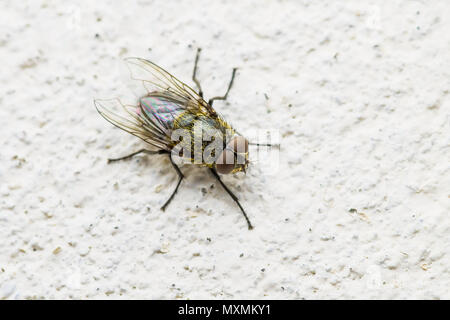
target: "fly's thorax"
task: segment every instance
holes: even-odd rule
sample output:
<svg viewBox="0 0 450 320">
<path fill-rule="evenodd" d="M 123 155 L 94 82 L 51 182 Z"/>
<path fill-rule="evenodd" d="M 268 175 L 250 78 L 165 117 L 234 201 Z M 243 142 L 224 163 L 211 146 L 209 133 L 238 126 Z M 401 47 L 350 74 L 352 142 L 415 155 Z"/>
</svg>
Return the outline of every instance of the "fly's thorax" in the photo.
<svg viewBox="0 0 450 320">
<path fill-rule="evenodd" d="M 248 159 L 249 155 L 248 146 L 249 144 L 247 139 L 241 136 L 236 135 L 230 139 L 226 146 L 219 155 L 216 159 L 215 163 L 215 167 L 218 173 L 223 174 L 235 173 L 238 172 L 243 171 L 245 172 L 248 166 Z"/>
<path fill-rule="evenodd" d="M 203 113 L 196 114 L 189 112 L 185 112 L 177 117 L 174 122 L 172 138 L 176 154 L 185 159 L 185 161 L 195 164 L 204 165 L 213 168 L 219 156 L 227 146 L 227 142 L 229 142 L 235 137 L 236 133 L 224 120 L 219 117 L 215 118 Z M 233 148 L 231 144 L 229 148 Z"/>
</svg>

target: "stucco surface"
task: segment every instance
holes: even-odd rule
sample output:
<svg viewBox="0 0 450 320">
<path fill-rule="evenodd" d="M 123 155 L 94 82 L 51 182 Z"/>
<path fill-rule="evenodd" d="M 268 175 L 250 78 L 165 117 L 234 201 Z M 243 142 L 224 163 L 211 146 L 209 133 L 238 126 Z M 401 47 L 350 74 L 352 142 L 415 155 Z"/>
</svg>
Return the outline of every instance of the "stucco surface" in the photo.
<svg viewBox="0 0 450 320">
<path fill-rule="evenodd" d="M 61 1 L 4 1 L 0 2 L 0 223 L 0 299 L 101 299 L 105 298 L 184 299 L 398 299 L 402 298 L 449 299 L 450 275 L 449 262 L 450 160 L 450 4 L 446 1 L 241 1 L 83 1 L 71 4 Z M 93 98 L 134 97 L 122 66 L 124 57 L 135 56 L 152 60 L 192 86 L 191 75 L 197 47 L 203 48 L 198 74 L 207 97 L 223 94 L 234 66 L 240 68 L 227 102 L 217 102 L 214 107 L 244 135 L 253 130 L 277 129 L 281 138 L 281 148 L 275 160 L 253 162 L 246 175 L 225 176 L 224 180 L 239 197 L 256 229 L 249 231 L 237 207 L 205 168 L 182 167 L 185 178 L 176 197 L 164 213 L 159 209 L 174 188 L 177 177 L 165 156 L 140 156 L 119 163 L 107 164 L 107 158 L 121 156 L 144 147 L 145 143 L 105 122 L 94 109 Z"/>
</svg>

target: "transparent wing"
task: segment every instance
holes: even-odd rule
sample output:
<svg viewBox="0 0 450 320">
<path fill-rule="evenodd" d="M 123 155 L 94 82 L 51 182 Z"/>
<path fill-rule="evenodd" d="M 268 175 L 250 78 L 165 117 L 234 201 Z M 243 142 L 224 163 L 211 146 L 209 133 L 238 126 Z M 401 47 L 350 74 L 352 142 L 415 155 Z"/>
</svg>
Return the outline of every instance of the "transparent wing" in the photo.
<svg viewBox="0 0 450 320">
<path fill-rule="evenodd" d="M 100 115 L 113 125 L 143 140 L 156 148 L 170 151 L 171 147 L 170 134 L 166 129 L 145 116 L 141 106 L 125 105 L 118 99 L 110 99 L 108 100 L 95 100 L 94 103 L 96 108 Z"/>
<path fill-rule="evenodd" d="M 189 101 L 186 104 L 186 108 L 191 112 L 195 114 L 200 113 L 208 115 L 212 117 L 218 117 L 216 112 L 203 98 L 199 96 L 197 92 L 162 68 L 158 66 L 150 61 L 140 58 L 126 58 L 125 60 L 129 68 L 132 79 L 141 81 L 149 94 L 155 92 L 167 93 L 179 99 Z"/>
</svg>

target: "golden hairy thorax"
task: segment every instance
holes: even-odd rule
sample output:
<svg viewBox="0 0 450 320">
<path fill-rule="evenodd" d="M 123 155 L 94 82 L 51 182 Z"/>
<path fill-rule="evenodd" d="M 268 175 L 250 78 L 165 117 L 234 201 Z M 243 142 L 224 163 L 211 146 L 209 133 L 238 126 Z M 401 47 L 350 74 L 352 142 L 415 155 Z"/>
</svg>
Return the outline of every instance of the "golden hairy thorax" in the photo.
<svg viewBox="0 0 450 320">
<path fill-rule="evenodd" d="M 227 142 L 235 133 L 232 127 L 221 118 L 219 117 L 212 117 L 200 112 L 194 113 L 187 111 L 181 114 L 175 119 L 173 127 L 174 130 L 180 129 L 187 130 L 184 132 L 189 132 L 190 136 L 190 141 L 173 141 L 173 146 L 178 145 L 183 148 L 191 149 L 191 158 L 190 156 L 191 163 L 194 163 L 194 159 L 203 159 L 205 148 L 213 141 L 203 139 L 202 134 L 211 137 L 219 137 L 223 140 L 224 149 Z M 212 168 L 215 164 L 202 161 L 200 165 Z M 201 141 L 201 148 L 194 148 L 194 141 Z M 197 130 L 193 130 L 195 126 Z M 212 155 L 215 156 L 213 151 Z M 186 145 L 188 143 L 191 145 Z"/>
</svg>

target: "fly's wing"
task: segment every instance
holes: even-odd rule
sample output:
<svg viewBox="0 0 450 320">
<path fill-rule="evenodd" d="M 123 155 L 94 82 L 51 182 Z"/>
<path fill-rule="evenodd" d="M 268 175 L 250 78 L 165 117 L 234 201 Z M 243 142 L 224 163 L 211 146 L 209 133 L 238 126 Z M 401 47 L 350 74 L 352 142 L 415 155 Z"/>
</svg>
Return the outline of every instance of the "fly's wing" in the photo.
<svg viewBox="0 0 450 320">
<path fill-rule="evenodd" d="M 130 71 L 132 79 L 141 81 L 149 94 L 156 92 L 163 94 L 166 94 L 177 100 L 186 101 L 186 110 L 194 114 L 203 114 L 214 118 L 218 117 L 217 113 L 203 98 L 199 96 L 197 92 L 162 68 L 158 66 L 150 61 L 140 58 L 127 58 L 126 61 Z"/>
<path fill-rule="evenodd" d="M 147 60 L 139 58 L 127 58 L 126 61 L 130 71 L 132 79 L 141 81 L 148 94 L 140 99 L 139 106 L 123 105 L 119 99 L 105 100 L 96 100 L 95 104 L 98 111 L 105 119 L 114 125 L 138 137 L 157 148 L 170 151 L 173 146 L 171 135 L 174 123 L 178 121 L 179 114 L 201 116 L 212 119 L 225 126 L 226 124 L 213 108 L 199 96 L 197 92 L 170 74 L 162 68 Z"/>
<path fill-rule="evenodd" d="M 158 123 L 153 123 L 149 117 L 145 113 L 141 106 L 125 105 L 118 99 L 111 99 L 107 100 L 95 100 L 94 103 L 98 112 L 109 122 L 121 129 L 131 134 L 140 138 L 151 145 L 159 149 L 170 151 L 171 147 L 169 128 Z"/>
</svg>

